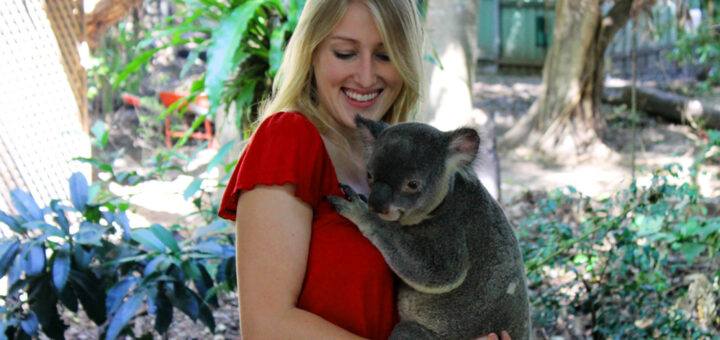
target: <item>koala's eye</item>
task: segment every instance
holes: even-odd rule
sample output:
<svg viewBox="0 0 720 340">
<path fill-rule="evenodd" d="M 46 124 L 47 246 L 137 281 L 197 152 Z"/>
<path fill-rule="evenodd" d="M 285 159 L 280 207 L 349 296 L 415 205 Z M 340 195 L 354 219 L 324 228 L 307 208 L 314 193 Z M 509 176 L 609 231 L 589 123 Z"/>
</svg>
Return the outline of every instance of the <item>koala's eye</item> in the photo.
<svg viewBox="0 0 720 340">
<path fill-rule="evenodd" d="M 368 183 L 372 183 L 374 179 L 371 173 L 369 172 L 367 172 L 367 179 Z"/>
<path fill-rule="evenodd" d="M 419 191 L 421 187 L 421 185 L 419 181 L 415 180 L 410 180 L 412 181 L 407 182 L 405 186 L 404 191 L 413 193 Z"/>
</svg>

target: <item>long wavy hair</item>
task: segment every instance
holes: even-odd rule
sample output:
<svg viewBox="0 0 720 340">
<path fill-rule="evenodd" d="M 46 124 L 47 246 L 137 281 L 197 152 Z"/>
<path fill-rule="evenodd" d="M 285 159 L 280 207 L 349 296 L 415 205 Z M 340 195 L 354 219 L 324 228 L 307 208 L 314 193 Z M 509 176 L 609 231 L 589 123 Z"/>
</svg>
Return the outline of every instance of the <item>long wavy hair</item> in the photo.
<svg viewBox="0 0 720 340">
<path fill-rule="evenodd" d="M 374 18 L 391 61 L 403 79 L 404 83 L 394 103 L 381 119 L 391 124 L 408 120 L 417 108 L 417 104 L 421 96 L 423 80 L 422 39 L 422 27 L 414 0 L 308 0 L 304 8 L 296 28 L 287 46 L 282 63 L 274 80 L 270 98 L 261 105 L 258 123 L 276 112 L 285 111 L 298 111 L 305 115 L 316 127 L 321 134 L 326 134 L 330 130 L 334 130 L 329 123 L 330 115 L 321 108 L 317 100 L 318 96 L 312 63 L 315 50 L 342 18 L 350 1 L 359 1 L 369 8 Z"/>
</svg>

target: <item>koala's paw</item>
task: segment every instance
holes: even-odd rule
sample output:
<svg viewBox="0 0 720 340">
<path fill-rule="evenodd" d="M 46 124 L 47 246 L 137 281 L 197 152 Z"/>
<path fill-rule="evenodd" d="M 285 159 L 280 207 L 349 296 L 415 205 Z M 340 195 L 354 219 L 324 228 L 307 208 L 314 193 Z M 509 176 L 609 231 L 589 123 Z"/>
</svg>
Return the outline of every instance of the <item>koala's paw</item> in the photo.
<svg viewBox="0 0 720 340">
<path fill-rule="evenodd" d="M 328 196 L 327 198 L 334 207 L 337 212 L 357 224 L 363 220 L 363 216 L 368 213 L 368 210 L 366 200 L 363 196 L 356 193 L 351 187 L 341 184 L 341 188 L 347 197 L 347 200 L 336 196 Z"/>
</svg>

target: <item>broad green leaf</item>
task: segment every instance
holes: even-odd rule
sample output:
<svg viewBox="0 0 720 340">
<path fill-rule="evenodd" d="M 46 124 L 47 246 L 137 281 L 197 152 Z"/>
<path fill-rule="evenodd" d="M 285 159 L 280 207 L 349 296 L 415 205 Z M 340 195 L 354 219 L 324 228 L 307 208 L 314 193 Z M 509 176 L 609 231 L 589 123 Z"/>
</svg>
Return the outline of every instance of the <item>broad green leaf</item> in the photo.
<svg viewBox="0 0 720 340">
<path fill-rule="evenodd" d="M 702 228 L 698 231 L 698 235 L 700 235 L 702 241 L 706 239 L 711 235 L 716 233 L 720 231 L 720 219 L 714 219 L 716 220 L 711 220 Z"/>
<path fill-rule="evenodd" d="M 236 141 L 232 140 L 223 145 L 218 152 L 208 164 L 206 169 L 206 173 L 208 173 L 217 166 L 222 163 L 223 163 L 225 156 L 231 151 L 233 146 L 235 142 Z"/>
<path fill-rule="evenodd" d="M 27 275 L 34 276 L 42 273 L 45 267 L 46 260 L 45 255 L 44 248 L 39 244 L 35 244 L 30 247 L 24 269 Z"/>
<path fill-rule="evenodd" d="M 206 76 L 205 85 L 210 103 L 210 112 L 211 117 L 220 105 L 225 80 L 229 77 L 230 72 L 238 65 L 233 65 L 232 61 L 239 46 L 244 41 L 243 37 L 247 29 L 249 21 L 253 18 L 256 10 L 265 3 L 263 1 L 252 0 L 244 3 L 222 17 L 217 28 L 212 33 L 213 40 L 208 50 L 208 62 Z"/>
<path fill-rule="evenodd" d="M 27 221 L 44 221 L 43 213 L 34 199 L 30 195 L 23 191 L 18 189 L 11 190 L 11 197 L 13 205 L 23 218 Z"/>
<path fill-rule="evenodd" d="M 158 251 L 162 252 L 165 250 L 165 246 L 163 242 L 159 239 L 155 235 L 150 229 L 146 228 L 140 229 L 134 229 L 131 233 L 131 238 L 149 249 Z"/>
<path fill-rule="evenodd" d="M 35 313 L 42 328 L 42 332 L 48 337 L 52 339 L 63 339 L 65 331 L 67 327 L 62 320 L 58 312 L 57 305 L 58 300 L 50 284 L 50 280 L 41 279 L 28 280 L 28 300 L 31 311 Z"/>
<path fill-rule="evenodd" d="M 134 317 L 141 304 L 145 297 L 145 294 L 137 292 L 132 295 L 120 306 L 110 322 L 107 330 L 106 337 L 107 340 L 114 340 L 126 325 L 130 319 Z"/>
<path fill-rule="evenodd" d="M 109 289 L 107 293 L 107 297 L 105 303 L 107 316 L 110 317 L 119 308 L 127 294 L 137 283 L 138 279 L 134 277 L 128 277 L 119 282 Z"/>
<path fill-rule="evenodd" d="M 151 232 L 166 246 L 173 252 L 181 252 L 177 242 L 174 238 L 171 232 L 166 229 L 158 224 L 153 224 L 150 228 Z"/>
<path fill-rule="evenodd" d="M 685 257 L 688 264 L 692 263 L 696 257 L 702 253 L 706 249 L 706 245 L 695 243 L 684 243 L 680 246 L 680 250 Z"/>
<path fill-rule="evenodd" d="M 155 302 L 156 308 L 155 315 L 156 315 L 154 328 L 161 334 L 165 333 L 169 327 L 172 321 L 173 317 L 173 306 L 170 300 L 166 297 L 164 293 L 159 292 L 155 298 Z"/>
<path fill-rule="evenodd" d="M 194 196 L 196 192 L 200 190 L 203 182 L 203 178 L 195 178 L 188 186 L 184 191 L 183 193 L 183 197 L 187 200 Z"/>
<path fill-rule="evenodd" d="M 638 215 L 636 219 L 634 224 L 638 231 L 637 236 L 640 237 L 648 236 L 658 232 L 663 228 L 664 217 L 660 216 L 656 216 Z"/>
<path fill-rule="evenodd" d="M 80 225 L 78 232 L 74 236 L 75 242 L 79 244 L 88 245 L 95 245 L 99 246 L 103 244 L 101 242 L 104 231 L 104 227 L 96 224 L 85 221 Z"/>
<path fill-rule="evenodd" d="M 174 39 L 169 43 L 165 45 L 146 51 L 142 53 L 137 57 L 129 64 L 125 68 L 123 72 L 118 76 L 116 80 L 113 84 L 113 89 L 117 89 L 120 83 L 126 79 L 130 74 L 138 71 L 142 65 L 147 64 L 152 58 L 155 53 L 161 50 L 171 46 L 175 46 L 184 44 L 190 42 L 190 39 Z"/>
<path fill-rule="evenodd" d="M 7 239 L 0 243 L 0 277 L 4 277 L 19 252 L 21 243 L 17 238 L 10 238 L 12 239 Z"/>
<path fill-rule="evenodd" d="M 70 245 L 66 243 L 55 253 L 53 261 L 52 272 L 52 277 L 53 283 L 57 292 L 60 293 L 64 289 L 69 275 L 70 269 Z"/>
<path fill-rule="evenodd" d="M 106 320 L 105 300 L 106 301 L 105 289 L 97 289 L 103 286 L 103 282 L 94 275 L 93 271 L 82 272 L 71 268 L 68 284 L 72 284 L 79 300 L 88 317 L 97 324 L 103 324 Z"/>
<path fill-rule="evenodd" d="M 41 221 L 32 221 L 23 224 L 23 227 L 29 230 L 38 230 L 42 231 L 45 235 L 50 236 L 55 236 L 63 238 L 67 235 L 57 227 Z"/>
<path fill-rule="evenodd" d="M 65 214 L 65 207 L 60 205 L 60 201 L 54 199 L 51 203 L 51 208 L 56 215 L 54 219 L 62 229 L 65 234 L 70 234 L 70 230 L 69 222 Z"/>
<path fill-rule="evenodd" d="M 9 215 L 2 211 L 0 211 L 0 222 L 1 222 L 5 224 L 12 230 L 18 233 L 22 233 L 22 231 L 18 222 L 14 217 Z"/>
<path fill-rule="evenodd" d="M 271 32 L 270 44 L 269 61 L 268 59 L 269 67 L 268 73 L 270 77 L 274 77 L 278 70 L 282 61 L 284 55 L 285 39 L 286 32 L 289 30 L 290 22 L 286 22 Z"/>
<path fill-rule="evenodd" d="M 202 274 L 196 263 L 192 260 L 188 259 L 188 260 L 183 261 L 181 267 L 186 276 L 193 280 L 196 280 L 202 277 Z"/>
<path fill-rule="evenodd" d="M 143 274 L 144 277 L 147 277 L 157 271 L 164 272 L 171 263 L 168 258 L 164 255 L 159 255 L 148 262 L 144 269 Z"/>
<path fill-rule="evenodd" d="M 22 319 L 21 319 L 20 323 L 21 327 L 26 334 L 31 335 L 37 335 L 38 328 L 39 324 L 36 314 L 32 312 L 30 312 L 27 316 Z"/>
<path fill-rule="evenodd" d="M 109 135 L 110 130 L 105 128 L 105 124 L 101 121 L 97 121 L 90 129 L 92 133 L 97 140 L 99 149 L 103 149 L 106 147 Z"/>
<path fill-rule="evenodd" d="M 206 226 L 197 228 L 193 233 L 192 239 L 196 240 L 204 236 L 209 235 L 226 230 L 228 228 L 228 224 L 223 220 L 217 220 Z"/>
<path fill-rule="evenodd" d="M 196 321 L 199 313 L 199 299 L 196 298 L 191 290 L 185 286 L 182 282 L 173 282 L 174 294 L 168 297 L 173 305 L 185 313 L 191 320 Z"/>
<path fill-rule="evenodd" d="M 82 173 L 76 172 L 71 176 L 69 181 L 70 185 L 70 189 L 71 199 L 73 204 L 75 208 L 82 212 L 85 212 L 87 204 L 89 200 L 89 186 L 87 181 Z"/>
</svg>

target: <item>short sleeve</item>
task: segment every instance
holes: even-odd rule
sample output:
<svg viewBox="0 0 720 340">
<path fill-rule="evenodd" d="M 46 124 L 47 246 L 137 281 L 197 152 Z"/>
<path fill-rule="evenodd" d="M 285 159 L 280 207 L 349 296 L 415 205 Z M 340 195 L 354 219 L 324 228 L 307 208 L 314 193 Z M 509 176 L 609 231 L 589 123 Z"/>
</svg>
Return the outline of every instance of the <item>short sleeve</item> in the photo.
<svg viewBox="0 0 720 340">
<path fill-rule="evenodd" d="M 293 112 L 281 112 L 273 115 L 263 121 L 254 134 L 239 160 L 224 193 L 218 214 L 222 218 L 235 220 L 237 203 L 241 191 L 253 189 L 255 185 L 283 185 L 292 182 L 296 187 L 295 195 L 315 209 L 320 201 L 333 191 L 333 183 L 337 183 L 336 176 L 322 139 L 314 125 L 303 115 Z"/>
</svg>

